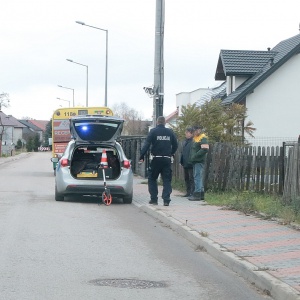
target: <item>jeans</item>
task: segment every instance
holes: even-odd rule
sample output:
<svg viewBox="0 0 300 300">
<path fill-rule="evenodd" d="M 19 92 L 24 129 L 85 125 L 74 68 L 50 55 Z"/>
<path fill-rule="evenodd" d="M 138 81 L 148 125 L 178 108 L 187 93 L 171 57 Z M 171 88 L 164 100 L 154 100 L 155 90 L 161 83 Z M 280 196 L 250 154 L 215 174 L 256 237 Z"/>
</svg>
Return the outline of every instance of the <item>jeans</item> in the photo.
<svg viewBox="0 0 300 300">
<path fill-rule="evenodd" d="M 203 173 L 204 163 L 196 163 L 194 164 L 193 165 L 193 172 L 194 178 L 195 188 L 194 192 L 197 193 L 204 192 L 203 179 Z"/>
</svg>

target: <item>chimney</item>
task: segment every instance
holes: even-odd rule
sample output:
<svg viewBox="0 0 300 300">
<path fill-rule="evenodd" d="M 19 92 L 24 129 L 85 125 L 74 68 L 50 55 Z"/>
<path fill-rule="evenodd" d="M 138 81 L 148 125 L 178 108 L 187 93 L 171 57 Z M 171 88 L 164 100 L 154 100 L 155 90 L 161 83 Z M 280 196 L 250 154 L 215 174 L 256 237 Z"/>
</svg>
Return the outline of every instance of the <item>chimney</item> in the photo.
<svg viewBox="0 0 300 300">
<path fill-rule="evenodd" d="M 267 49 L 269 52 L 271 48 L 269 47 Z"/>
</svg>

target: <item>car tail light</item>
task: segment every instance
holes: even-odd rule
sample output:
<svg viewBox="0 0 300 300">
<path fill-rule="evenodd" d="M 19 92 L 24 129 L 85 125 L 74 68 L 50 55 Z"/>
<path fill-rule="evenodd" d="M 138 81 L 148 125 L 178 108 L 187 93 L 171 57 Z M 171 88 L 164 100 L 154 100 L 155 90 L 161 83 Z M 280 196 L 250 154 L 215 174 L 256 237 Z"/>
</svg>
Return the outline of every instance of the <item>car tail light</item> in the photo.
<svg viewBox="0 0 300 300">
<path fill-rule="evenodd" d="M 61 166 L 64 167 L 69 166 L 69 160 L 67 159 L 61 159 L 60 162 Z"/>
<path fill-rule="evenodd" d="M 130 161 L 126 160 L 124 160 L 123 163 L 123 167 L 127 169 L 129 169 L 131 166 Z"/>
</svg>

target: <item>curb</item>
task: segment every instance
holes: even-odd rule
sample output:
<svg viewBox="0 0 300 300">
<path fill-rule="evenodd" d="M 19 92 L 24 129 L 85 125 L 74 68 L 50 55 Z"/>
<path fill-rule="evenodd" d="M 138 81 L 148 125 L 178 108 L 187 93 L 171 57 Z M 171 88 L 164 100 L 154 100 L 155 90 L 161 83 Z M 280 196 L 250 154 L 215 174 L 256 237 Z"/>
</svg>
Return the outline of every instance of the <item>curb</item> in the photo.
<svg viewBox="0 0 300 300">
<path fill-rule="evenodd" d="M 26 157 L 31 154 L 28 152 L 24 153 L 21 153 L 13 156 L 5 157 L 0 157 L 0 165 L 3 164 L 13 161 L 21 159 Z"/>
<path fill-rule="evenodd" d="M 238 274 L 246 280 L 260 289 L 266 294 L 273 297 L 276 300 L 300 300 L 300 295 L 297 291 L 287 284 L 279 280 L 265 271 L 257 269 L 258 267 L 231 252 L 217 243 L 206 237 L 204 237 L 198 232 L 183 224 L 171 216 L 163 212 L 156 208 L 143 205 L 139 207 L 149 215 L 169 226 L 173 230 L 189 241 L 197 247 L 204 248 L 208 254 L 230 269 Z"/>
</svg>

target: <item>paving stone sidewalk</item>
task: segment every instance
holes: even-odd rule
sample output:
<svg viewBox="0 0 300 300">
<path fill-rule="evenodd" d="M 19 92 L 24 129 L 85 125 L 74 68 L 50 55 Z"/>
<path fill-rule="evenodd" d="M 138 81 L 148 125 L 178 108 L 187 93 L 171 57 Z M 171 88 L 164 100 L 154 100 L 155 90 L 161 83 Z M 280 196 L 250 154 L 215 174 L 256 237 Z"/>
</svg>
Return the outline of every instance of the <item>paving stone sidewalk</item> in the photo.
<svg viewBox="0 0 300 300">
<path fill-rule="evenodd" d="M 226 210 L 220 207 L 208 205 L 204 202 L 193 202 L 183 197 L 181 192 L 174 190 L 171 196 L 172 200 L 169 207 L 165 207 L 160 197 L 158 207 L 147 204 L 150 198 L 148 193 L 147 180 L 136 176 L 134 182 L 134 204 L 155 217 L 168 224 L 197 245 L 205 248 L 207 252 L 229 267 L 267 292 L 275 299 L 281 300 L 294 299 L 300 299 L 300 231 L 280 224 L 275 221 L 264 220 L 260 218 L 235 211 Z M 161 187 L 158 188 L 161 196 Z"/>
</svg>

